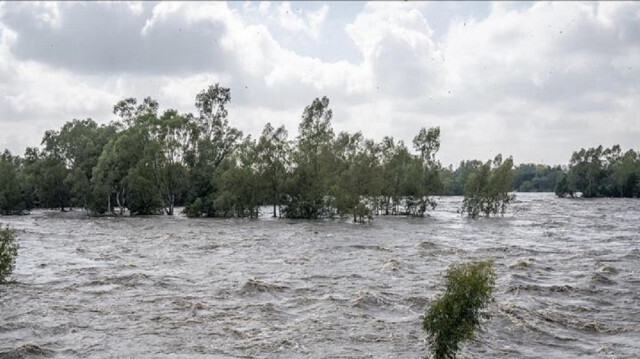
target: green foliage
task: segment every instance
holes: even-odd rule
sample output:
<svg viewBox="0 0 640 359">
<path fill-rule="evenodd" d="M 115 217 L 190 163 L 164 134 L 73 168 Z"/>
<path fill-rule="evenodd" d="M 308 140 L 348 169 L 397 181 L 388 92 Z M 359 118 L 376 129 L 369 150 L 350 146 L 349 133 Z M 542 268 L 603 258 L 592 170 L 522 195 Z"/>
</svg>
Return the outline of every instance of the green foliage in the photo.
<svg viewBox="0 0 640 359">
<path fill-rule="evenodd" d="M 463 195 L 466 184 L 468 182 L 469 178 L 483 163 L 478 160 L 462 160 L 459 165 L 454 172 L 450 169 L 452 178 L 448 187 L 444 191 L 445 194 L 450 195 Z"/>
<path fill-rule="evenodd" d="M 372 219 L 373 211 L 372 207 L 373 199 L 379 190 L 380 184 L 377 174 L 380 170 L 379 159 L 379 149 L 373 141 L 365 140 L 359 132 L 353 135 L 341 131 L 334 144 L 338 171 L 337 179 L 332 187 L 331 192 L 334 199 L 334 206 L 340 215 L 352 214 L 354 222 L 363 222 Z"/>
<path fill-rule="evenodd" d="M 522 192 L 549 192 L 554 191 L 556 184 L 564 173 L 560 166 L 551 167 L 546 165 L 529 163 L 527 164 L 521 164 L 514 168 L 514 176 L 513 189 Z"/>
<path fill-rule="evenodd" d="M 594 148 L 582 149 L 573 153 L 570 161 L 569 168 L 566 178 L 566 183 L 561 178 L 556 189 L 556 194 L 560 197 L 572 196 L 579 191 L 583 197 L 640 197 L 640 153 L 633 150 L 629 150 L 623 154 L 619 144 L 608 148 L 600 146 Z"/>
<path fill-rule="evenodd" d="M 228 124 L 226 105 L 231 100 L 230 89 L 215 84 L 200 92 L 196 97 L 196 107 L 200 113 L 198 117 L 187 116 L 187 121 L 191 121 L 191 149 L 185 152 L 185 160 L 189 174 L 189 181 L 187 187 L 188 198 L 185 212 L 194 216 L 216 216 L 216 200 L 219 178 L 213 178 L 221 173 L 218 169 L 222 162 L 236 150 L 242 137 L 242 133 Z M 202 206 L 192 206 L 198 198 L 202 201 Z M 222 201 L 218 200 L 218 209 Z"/>
<path fill-rule="evenodd" d="M 60 131 L 48 131 L 43 141 L 45 148 L 45 153 L 57 155 L 61 157 L 67 170 L 67 175 L 64 180 L 65 186 L 69 189 L 70 205 L 87 208 L 94 199 L 91 184 L 93 169 L 97 164 L 100 155 L 105 145 L 117 133 L 114 125 L 98 126 L 96 122 L 91 119 L 79 120 L 75 119 L 64 124 Z"/>
<path fill-rule="evenodd" d="M 18 246 L 15 240 L 15 231 L 8 227 L 4 227 L 0 226 L 0 284 L 5 282 L 7 278 L 13 271 L 18 250 Z"/>
<path fill-rule="evenodd" d="M 152 170 L 147 167 L 144 163 L 140 163 L 129 170 L 125 179 L 127 191 L 127 205 L 131 215 L 149 215 L 160 214 L 162 211 L 162 203 L 158 192 L 155 187 L 151 176 Z"/>
<path fill-rule="evenodd" d="M 225 160 L 219 168 L 218 173 L 219 190 L 214 201 L 214 208 L 216 217 L 246 217 L 257 218 L 259 213 L 259 206 L 263 201 L 264 189 L 264 185 L 258 172 L 253 165 L 256 161 L 256 147 L 255 142 L 248 137 L 239 148 L 236 154 Z"/>
<path fill-rule="evenodd" d="M 0 156 L 0 215 L 6 215 L 25 214 L 31 209 L 33 205 L 31 201 L 31 191 L 24 178 L 22 160 L 18 157 L 13 155 L 6 149 Z"/>
<path fill-rule="evenodd" d="M 335 135 L 331 123 L 333 116 L 328 97 L 317 98 L 303 111 L 296 141 L 289 142 L 286 128 L 266 125 L 259 139 L 254 141 L 229 125 L 227 106 L 231 99 L 230 89 L 215 84 L 198 93 L 195 99 L 196 115 L 167 109 L 160 115 L 158 102 L 148 97 L 140 103 L 134 98 L 123 99 L 114 106 L 113 113 L 119 117 L 118 122 L 100 126 L 90 119 L 69 121 L 58 131 L 46 131 L 40 149 L 28 148 L 23 159 L 6 153 L 0 160 L 0 214 L 22 213 L 33 207 L 64 208 L 82 206 L 92 214 L 173 214 L 175 206 L 185 205 L 185 214 L 191 217 L 257 216 L 259 206 L 273 204 L 273 214 L 293 218 L 313 218 L 349 215 L 356 221 L 371 220 L 374 214 L 423 216 L 437 205 L 434 195 L 460 195 L 466 192 L 465 208 L 471 216 L 503 213 L 512 196 L 508 195 L 511 170 L 486 165 L 479 161 L 462 161 L 457 169 L 443 168 L 436 158 L 440 145 L 440 131 L 438 127 L 420 129 L 409 147 L 387 136 L 380 142 L 364 138 L 360 132 L 353 134 L 345 132 Z M 596 169 L 586 170 L 582 160 L 576 160 L 574 172 L 568 173 L 563 193 L 569 193 L 592 177 L 599 178 L 598 193 L 616 193 L 623 196 L 634 196 L 640 192 L 637 152 L 630 151 L 623 156 L 619 151 L 607 150 L 602 152 L 608 176 L 598 176 Z M 529 164 L 516 167 L 514 187 L 524 191 L 547 190 L 560 181 L 561 168 Z"/>
<path fill-rule="evenodd" d="M 273 217 L 277 217 L 277 206 L 282 203 L 284 187 L 288 175 L 287 171 L 290 161 L 290 145 L 287 139 L 288 134 L 284 126 L 274 129 L 269 122 L 265 126 L 256 146 L 256 164 L 260 179 L 264 184 L 264 202 L 273 204 Z"/>
<path fill-rule="evenodd" d="M 329 100 L 326 96 L 321 99 L 317 98 L 303 110 L 302 121 L 299 126 L 299 134 L 297 140 L 297 149 L 293 155 L 294 169 L 286 184 L 288 195 L 285 202 L 284 211 L 287 217 L 294 218 L 317 218 L 330 214 L 332 210 L 328 197 L 329 190 L 335 177 L 336 163 L 336 157 L 332 150 L 332 145 L 334 134 L 331 124 L 333 113 L 329 106 Z"/>
<path fill-rule="evenodd" d="M 570 188 L 568 179 L 566 174 L 563 174 L 558 178 L 554 191 L 557 197 L 573 197 L 574 195 L 573 190 Z"/>
<path fill-rule="evenodd" d="M 501 155 L 499 155 L 492 161 L 488 161 L 482 165 L 470 176 L 465 188 L 465 193 L 463 201 L 463 211 L 467 213 L 470 217 L 474 218 L 482 214 L 486 216 L 495 215 L 504 215 L 507 206 L 511 201 L 515 199 L 515 195 L 509 193 L 512 186 L 513 178 L 513 161 L 511 157 L 507 158 L 503 163 Z"/>
<path fill-rule="evenodd" d="M 493 267 L 493 263 L 489 261 L 467 263 L 451 266 L 446 275 L 446 288 L 443 296 L 434 302 L 427 312 L 423 320 L 423 329 L 428 333 L 430 346 L 434 359 L 454 359 L 463 343 L 473 338 L 476 330 L 480 328 L 482 321 L 490 318 L 489 313 L 485 309 L 492 297 L 496 277 Z"/>
<path fill-rule="evenodd" d="M 50 151 L 40 152 L 35 149 L 28 149 L 25 157 L 24 172 L 26 184 L 33 188 L 33 195 L 35 204 L 39 207 L 46 208 L 59 208 L 64 211 L 66 207 L 71 206 L 71 196 L 69 184 L 65 180 L 69 173 L 69 171 L 65 164 L 64 159 L 60 153 L 56 151 Z M 49 135 L 49 132 L 44 139 Z"/>
<path fill-rule="evenodd" d="M 203 202 L 202 198 L 196 198 L 192 203 L 185 207 L 184 213 L 189 217 L 199 217 L 202 215 L 203 211 Z"/>
<path fill-rule="evenodd" d="M 422 128 L 413 140 L 414 148 L 420 155 L 411 154 L 402 141 L 395 143 L 393 138 L 385 137 L 381 145 L 382 169 L 381 198 L 380 207 L 384 214 L 423 216 L 428 208 L 435 209 L 436 203 L 432 196 L 443 191 L 440 175 L 442 169 L 440 163 L 435 160 L 435 154 L 440 145 L 439 138 L 439 128 L 426 129 Z"/>
<path fill-rule="evenodd" d="M 113 213 L 115 204 L 119 209 L 119 214 L 122 215 L 127 207 L 129 199 L 130 186 L 135 185 L 140 178 L 139 174 L 140 170 L 134 171 L 129 177 L 129 173 L 136 167 L 143 157 L 145 149 L 145 146 L 148 142 L 148 135 L 142 127 L 134 126 L 120 132 L 112 138 L 105 146 L 92 173 L 92 182 L 95 197 L 99 200 L 104 199 L 107 203 L 103 206 L 94 204 L 90 209 L 95 210 L 105 207 L 107 211 Z"/>
</svg>

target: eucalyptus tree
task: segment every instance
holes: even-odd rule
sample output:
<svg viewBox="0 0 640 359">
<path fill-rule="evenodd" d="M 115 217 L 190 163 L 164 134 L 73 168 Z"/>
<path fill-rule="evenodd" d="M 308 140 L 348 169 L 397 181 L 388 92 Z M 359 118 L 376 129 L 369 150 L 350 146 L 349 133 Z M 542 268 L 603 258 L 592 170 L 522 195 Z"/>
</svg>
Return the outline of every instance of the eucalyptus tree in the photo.
<svg viewBox="0 0 640 359">
<path fill-rule="evenodd" d="M 155 212 L 155 199 L 147 198 L 149 183 L 146 163 L 139 163 L 144 156 L 146 147 L 149 142 L 149 135 L 148 126 L 157 118 L 158 102 L 148 97 L 140 104 L 133 98 L 128 98 L 120 101 L 114 105 L 113 113 L 121 118 L 121 122 L 114 126 L 119 130 L 105 145 L 92 172 L 92 186 L 95 200 L 91 207 L 92 211 L 97 213 L 114 212 L 113 198 L 118 207 L 120 216 L 124 214 L 125 209 L 130 209 L 132 214 L 147 214 Z"/>
<path fill-rule="evenodd" d="M 97 213 L 114 212 L 114 204 L 117 204 L 119 210 L 119 214 L 123 215 L 128 205 L 131 184 L 135 184 L 135 179 L 127 177 L 130 170 L 136 166 L 144 154 L 146 142 L 146 135 L 140 128 L 134 126 L 120 132 L 112 138 L 105 146 L 92 173 L 92 184 L 95 198 L 99 199 L 103 198 L 104 202 L 97 200 L 93 205 L 91 210 Z M 115 198 L 115 203 L 111 201 Z"/>
<path fill-rule="evenodd" d="M 71 206 L 71 199 L 70 188 L 65 180 L 69 173 L 64 160 L 59 151 L 41 151 L 36 148 L 27 148 L 25 152 L 23 174 L 24 172 L 26 185 L 33 189 L 34 205 L 43 208 L 58 208 L 62 211 Z M 46 133 L 44 142 L 50 133 Z"/>
<path fill-rule="evenodd" d="M 180 115 L 174 108 L 165 111 L 162 115 L 149 125 L 150 140 L 145 149 L 145 162 L 149 164 L 149 172 L 153 186 L 166 214 L 173 215 L 176 202 L 182 197 L 187 188 L 188 181 L 187 160 L 195 152 L 194 129 L 194 123 L 190 114 Z"/>
<path fill-rule="evenodd" d="M 570 186 L 567 174 L 562 172 L 558 178 L 554 190 L 554 192 L 557 197 L 564 198 L 569 197 L 574 199 L 574 189 Z"/>
<path fill-rule="evenodd" d="M 23 160 L 18 156 L 12 155 L 10 151 L 6 150 L 0 156 L 0 215 L 25 214 L 33 207 L 30 188 L 25 181 L 23 170 Z"/>
<path fill-rule="evenodd" d="M 214 215 L 217 217 L 246 217 L 257 218 L 259 214 L 259 207 L 264 202 L 265 185 L 262 180 L 256 165 L 257 159 L 256 142 L 247 136 L 240 144 L 234 153 L 226 158 L 217 169 L 218 189 L 214 202 Z"/>
<path fill-rule="evenodd" d="M 399 191 L 398 180 L 391 164 L 392 160 L 396 155 L 396 144 L 393 137 L 385 136 L 380 143 L 380 150 L 381 166 L 380 175 L 381 179 L 380 196 L 381 198 L 378 202 L 378 210 L 382 209 L 385 215 L 393 214 L 395 198 L 399 195 Z M 399 145 L 404 146 L 403 142 L 400 141 Z"/>
<path fill-rule="evenodd" d="M 335 206 L 339 214 L 352 214 L 354 221 L 362 222 L 366 219 L 372 219 L 375 202 L 375 198 L 379 192 L 379 147 L 371 140 L 365 140 L 360 131 L 352 135 L 342 131 L 337 137 L 334 144 L 338 172 L 336 181 L 332 187 L 332 194 L 335 200 Z"/>
<path fill-rule="evenodd" d="M 620 197 L 636 197 L 640 196 L 640 153 L 633 150 L 629 150 L 612 164 L 612 176 Z"/>
<path fill-rule="evenodd" d="M 287 183 L 287 196 L 284 210 L 287 217 L 300 218 L 316 218 L 331 214 L 330 201 L 327 197 L 331 183 L 335 176 L 335 156 L 332 150 L 332 143 L 335 135 L 331 125 L 333 113 L 329 106 L 329 100 L 326 96 L 321 99 L 316 98 L 311 104 L 304 109 L 297 139 L 297 147 L 293 155 L 293 169 L 292 174 Z"/>
<path fill-rule="evenodd" d="M 290 166 L 290 155 L 291 147 L 288 141 L 288 133 L 283 125 L 276 129 L 268 122 L 264 128 L 255 149 L 256 153 L 256 163 L 260 178 L 265 183 L 265 202 L 273 204 L 273 217 L 277 217 L 277 208 L 282 202 L 282 197 L 287 175 L 287 170 Z"/>
<path fill-rule="evenodd" d="M 73 205 L 87 208 L 92 199 L 92 192 L 91 181 L 93 168 L 97 165 L 98 159 L 105 145 L 116 133 L 116 125 L 103 125 L 99 126 L 96 122 L 89 118 L 82 120 L 75 119 L 64 124 L 60 131 L 48 131 L 45 136 L 44 143 L 46 152 L 59 155 L 63 160 L 69 172 L 64 181 L 69 188 Z"/>
<path fill-rule="evenodd" d="M 470 217 L 474 218 L 482 214 L 486 216 L 495 215 L 504 215 L 508 204 L 515 199 L 515 195 L 509 193 L 513 182 L 513 159 L 510 157 L 503 161 L 500 154 L 495 157 L 493 161 L 489 161 L 478 167 L 474 173 L 470 176 L 465 186 L 465 192 L 463 202 L 463 211 L 467 213 Z"/>
<path fill-rule="evenodd" d="M 606 174 L 603 167 L 604 155 L 602 145 L 594 148 L 582 149 L 573 153 L 570 161 L 569 180 L 571 186 L 581 193 L 583 197 L 595 197 L 599 196 L 602 190 L 603 182 L 606 178 Z"/>
<path fill-rule="evenodd" d="M 418 156 L 412 154 L 402 141 L 395 144 L 392 138 L 384 138 L 382 145 L 382 190 L 384 214 L 403 215 L 422 215 L 426 209 L 425 192 L 426 185 L 425 176 L 425 167 L 422 159 Z"/>
<path fill-rule="evenodd" d="M 227 119 L 228 113 L 226 106 L 231 99 L 229 88 L 222 87 L 217 83 L 198 93 L 196 97 L 196 105 L 199 115 L 193 118 L 195 124 L 192 128 L 192 138 L 195 143 L 193 155 L 189 157 L 188 161 L 190 177 L 188 204 L 184 211 L 193 216 L 199 216 L 203 214 L 210 216 L 214 215 L 214 205 L 216 186 L 214 175 L 218 166 L 236 149 L 242 136 L 242 132 L 230 126 Z M 198 211 L 188 207 L 197 202 Z"/>
<path fill-rule="evenodd" d="M 420 176 L 422 180 L 422 186 L 416 199 L 408 199 L 415 204 L 416 210 L 416 214 L 422 216 L 428 208 L 435 209 L 437 203 L 433 197 L 444 189 L 440 178 L 441 166 L 440 162 L 435 157 L 440 147 L 440 131 L 439 127 L 429 128 L 430 129 L 422 128 L 413 140 L 414 149 L 418 152 L 422 162 L 423 172 Z"/>
</svg>

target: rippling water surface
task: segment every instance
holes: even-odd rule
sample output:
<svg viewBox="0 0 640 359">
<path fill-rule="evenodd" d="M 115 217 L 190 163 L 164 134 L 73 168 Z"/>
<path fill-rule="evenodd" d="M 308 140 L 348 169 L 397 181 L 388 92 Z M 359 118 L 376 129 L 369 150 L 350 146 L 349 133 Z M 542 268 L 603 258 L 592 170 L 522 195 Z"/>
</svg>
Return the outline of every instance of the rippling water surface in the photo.
<svg viewBox="0 0 640 359">
<path fill-rule="evenodd" d="M 372 224 L 356 225 L 347 220 L 304 221 L 276 220 L 266 217 L 256 220 L 187 219 L 182 217 L 110 218 L 88 218 L 81 213 L 36 212 L 26 217 L 1 217 L 0 222 L 17 228 L 20 248 L 12 283 L 0 287 L 0 358 L 234 358 L 422 358 L 427 351 L 425 336 L 421 329 L 421 315 L 441 291 L 443 274 L 450 264 L 475 259 L 494 259 L 498 276 L 492 319 L 476 342 L 464 347 L 462 358 L 640 358 L 640 201 L 631 199 L 561 200 L 550 194 L 521 194 L 505 218 L 470 220 L 456 213 L 461 197 L 441 198 L 439 207 L 428 218 L 376 217 Z"/>
</svg>

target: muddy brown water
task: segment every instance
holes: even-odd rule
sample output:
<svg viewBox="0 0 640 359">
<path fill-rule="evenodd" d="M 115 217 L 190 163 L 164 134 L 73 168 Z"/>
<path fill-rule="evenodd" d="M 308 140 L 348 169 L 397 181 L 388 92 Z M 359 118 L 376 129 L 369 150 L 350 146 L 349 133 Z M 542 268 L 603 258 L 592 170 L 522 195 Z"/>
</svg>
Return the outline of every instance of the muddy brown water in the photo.
<svg viewBox="0 0 640 359">
<path fill-rule="evenodd" d="M 442 277 L 449 264 L 478 259 L 494 259 L 498 276 L 491 320 L 476 341 L 462 348 L 461 358 L 640 358 L 640 200 L 632 199 L 559 200 L 551 194 L 520 194 L 505 218 L 470 220 L 456 213 L 461 197 L 441 197 L 439 207 L 428 218 L 376 217 L 372 224 L 357 225 L 345 220 L 297 221 L 264 217 L 257 220 L 188 219 L 181 216 L 133 218 L 87 218 L 80 210 L 69 213 L 38 211 L 23 217 L 0 217 L 0 222 L 17 228 L 20 248 L 12 283 L 0 286 L 0 358 L 423 358 L 427 352 L 426 338 L 421 328 L 421 315 L 442 289 Z"/>
</svg>

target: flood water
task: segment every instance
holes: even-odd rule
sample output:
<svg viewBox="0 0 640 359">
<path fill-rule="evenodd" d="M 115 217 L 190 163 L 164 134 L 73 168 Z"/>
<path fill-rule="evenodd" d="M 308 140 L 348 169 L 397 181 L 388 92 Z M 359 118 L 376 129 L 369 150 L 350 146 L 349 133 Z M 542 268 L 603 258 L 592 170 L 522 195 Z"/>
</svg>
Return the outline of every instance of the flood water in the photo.
<svg viewBox="0 0 640 359">
<path fill-rule="evenodd" d="M 628 199 L 560 200 L 550 194 L 520 194 L 505 218 L 470 220 L 456 213 L 461 197 L 440 198 L 439 207 L 428 218 L 376 217 L 372 224 L 356 225 L 348 219 L 309 221 L 263 218 L 256 220 L 189 219 L 182 217 L 88 218 L 79 211 L 68 213 L 37 211 L 25 217 L 0 217 L 0 221 L 17 229 L 20 248 L 12 283 L 0 286 L 0 358 L 423 358 L 427 352 L 426 336 L 421 328 L 421 315 L 442 290 L 443 275 L 450 264 L 471 260 L 493 258 L 498 276 L 491 318 L 479 338 L 463 348 L 461 358 L 639 358 L 640 350 L 640 200 Z"/>
</svg>

